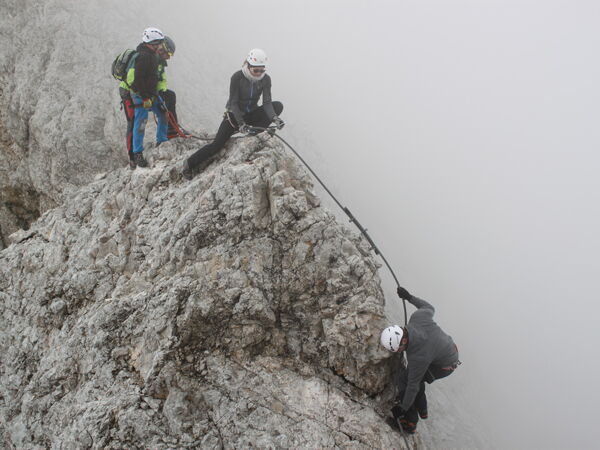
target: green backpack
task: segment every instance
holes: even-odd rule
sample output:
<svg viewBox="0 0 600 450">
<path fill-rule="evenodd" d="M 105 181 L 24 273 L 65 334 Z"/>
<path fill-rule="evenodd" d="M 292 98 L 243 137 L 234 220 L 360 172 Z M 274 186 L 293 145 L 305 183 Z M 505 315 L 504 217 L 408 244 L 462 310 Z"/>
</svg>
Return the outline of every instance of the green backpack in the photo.
<svg viewBox="0 0 600 450">
<path fill-rule="evenodd" d="M 117 80 L 121 81 L 126 82 L 128 70 L 134 65 L 138 52 L 132 49 L 127 49 L 118 55 L 115 59 L 112 64 L 111 73 L 113 77 Z"/>
</svg>

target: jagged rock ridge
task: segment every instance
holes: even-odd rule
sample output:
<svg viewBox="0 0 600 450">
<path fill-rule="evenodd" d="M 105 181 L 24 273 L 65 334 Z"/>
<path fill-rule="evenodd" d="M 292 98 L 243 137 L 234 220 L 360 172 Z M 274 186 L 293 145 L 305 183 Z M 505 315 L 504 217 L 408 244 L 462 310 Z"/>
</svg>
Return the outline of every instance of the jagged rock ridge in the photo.
<svg viewBox="0 0 600 450">
<path fill-rule="evenodd" d="M 193 182 L 182 181 L 177 170 L 191 143 L 165 143 L 153 152 L 153 169 L 122 169 L 99 176 L 61 206 L 44 214 L 30 229 L 10 236 L 15 243 L 0 253 L 0 290 L 2 309 L 0 350 L 4 356 L 0 376 L 2 394 L 0 443 L 5 447 L 126 448 L 288 448 L 292 447 L 399 448 L 404 442 L 377 414 L 389 375 L 388 355 L 378 347 L 378 332 L 386 323 L 377 266 L 364 242 L 342 226 L 320 205 L 305 171 L 268 135 L 237 140 Z"/>
</svg>

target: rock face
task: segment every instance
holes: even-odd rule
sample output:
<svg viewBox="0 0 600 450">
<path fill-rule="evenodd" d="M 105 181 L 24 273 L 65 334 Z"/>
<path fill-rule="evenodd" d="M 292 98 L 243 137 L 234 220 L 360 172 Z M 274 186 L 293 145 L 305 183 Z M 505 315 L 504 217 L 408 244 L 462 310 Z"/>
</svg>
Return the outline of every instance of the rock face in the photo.
<svg viewBox="0 0 600 450">
<path fill-rule="evenodd" d="M 6 236 L 30 224 L 45 211 L 62 203 L 65 192 L 88 183 L 97 173 L 122 166 L 126 156 L 121 139 L 124 119 L 119 109 L 114 80 L 109 75 L 110 64 L 124 37 L 112 30 L 132 28 L 127 16 L 112 14 L 109 20 L 96 20 L 111 10 L 119 11 L 121 2 L 110 0 L 99 2 L 80 2 L 69 0 L 3 0 L 0 4 L 0 38 L 8 44 L 0 47 L 0 201 L 0 249 L 6 246 Z"/>
<path fill-rule="evenodd" d="M 268 136 L 233 141 L 202 174 L 190 182 L 181 181 L 177 168 L 198 143 L 172 141 L 150 151 L 153 168 L 128 171 L 124 146 L 125 121 L 108 67 L 117 53 L 139 41 L 139 30 L 132 26 L 132 18 L 151 25 L 154 18 L 143 17 L 145 1 L 2 0 L 0 10 L 0 58 L 0 448 L 154 448 L 354 448 L 490 448 L 477 439 L 472 417 L 465 417 L 445 389 L 430 398 L 430 420 L 419 425 L 421 436 L 405 440 L 382 421 L 390 404 L 394 360 L 378 346 L 379 331 L 387 325 L 377 267 L 365 242 L 343 227 L 320 205 L 304 169 Z"/>
<path fill-rule="evenodd" d="M 4 448 L 285 448 L 401 448 L 404 439 L 385 424 L 378 410 L 392 394 L 383 388 L 390 382 L 390 360 L 378 344 L 379 331 L 387 324 L 377 268 L 365 242 L 338 224 L 332 215 L 320 205 L 305 171 L 271 137 L 265 135 L 235 140 L 191 183 L 181 179 L 177 169 L 193 144 L 169 142 L 151 152 L 152 169 L 120 169 L 102 175 L 35 222 L 31 228 L 11 235 L 12 244 L 0 253 L 1 332 L 0 337 L 1 368 L 0 445 Z"/>
<path fill-rule="evenodd" d="M 83 2 L 72 0 L 4 0 L 0 5 L 0 36 L 11 45 L 0 46 L 0 422 L 0 448 L 218 448 L 277 447 L 401 448 L 405 441 L 383 422 L 381 415 L 389 398 L 390 361 L 377 343 L 378 332 L 386 324 L 376 264 L 363 241 L 343 227 L 321 206 L 303 169 L 271 139 L 260 137 L 234 141 L 205 172 L 191 182 L 182 182 L 177 169 L 196 143 L 172 141 L 152 151 L 153 168 L 128 171 L 123 148 L 124 122 L 108 67 L 125 41 L 137 42 L 139 31 L 131 31 L 129 8 L 138 12 L 140 7 L 119 1 Z M 120 12 L 100 21 L 111 10 Z"/>
</svg>

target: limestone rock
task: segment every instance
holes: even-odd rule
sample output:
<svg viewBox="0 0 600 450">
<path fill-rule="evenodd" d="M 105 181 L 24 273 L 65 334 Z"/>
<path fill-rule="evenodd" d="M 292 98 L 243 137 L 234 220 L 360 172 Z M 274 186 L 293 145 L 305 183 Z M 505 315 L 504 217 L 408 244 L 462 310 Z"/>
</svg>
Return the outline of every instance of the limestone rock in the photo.
<svg viewBox="0 0 600 450">
<path fill-rule="evenodd" d="M 379 332 L 386 324 L 378 267 L 358 234 L 343 227 L 319 203 L 305 170 L 269 135 L 235 140 L 191 183 L 178 175 L 184 157 L 198 144 L 172 141 L 148 152 L 151 168 L 108 172 L 70 196 L 63 205 L 47 212 L 27 231 L 11 235 L 12 244 L 0 253 L 1 335 L 2 437 L 5 445 L 19 447 L 62 446 L 66 448 L 241 448 L 256 445 L 260 447 L 363 448 L 404 446 L 402 438 L 384 423 L 382 408 L 389 399 L 390 367 L 387 353 L 378 346 Z"/>
<path fill-rule="evenodd" d="M 98 2 L 80 2 L 68 0 L 3 0 L 0 4 L 0 35 L 7 44 L 0 48 L 0 176 L 0 249 L 7 246 L 6 237 L 21 228 L 26 228 L 44 212 L 62 203 L 65 194 L 92 180 L 95 174 L 126 165 L 126 153 L 124 149 L 125 119 L 121 111 L 115 82 L 110 75 L 110 64 L 123 45 L 123 37 L 116 30 L 131 29 L 131 22 L 126 14 L 119 14 L 124 3 L 113 0 Z M 108 20 L 97 20 L 111 10 L 115 11 Z"/>
</svg>

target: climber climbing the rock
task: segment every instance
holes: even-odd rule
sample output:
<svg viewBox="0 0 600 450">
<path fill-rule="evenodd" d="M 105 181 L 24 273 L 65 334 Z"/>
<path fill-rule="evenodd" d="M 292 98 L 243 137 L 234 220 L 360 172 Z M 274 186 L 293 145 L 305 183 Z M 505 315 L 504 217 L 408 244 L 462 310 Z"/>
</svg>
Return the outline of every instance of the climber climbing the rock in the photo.
<svg viewBox="0 0 600 450">
<path fill-rule="evenodd" d="M 279 117 L 283 109 L 282 102 L 272 101 L 271 94 L 271 77 L 266 73 L 267 55 L 262 49 L 252 49 L 243 62 L 242 69 L 234 73 L 231 78 L 229 98 L 226 105 L 226 111 L 215 138 L 212 142 L 202 147 L 185 160 L 183 165 L 182 174 L 188 180 L 193 178 L 196 169 L 219 151 L 236 131 L 246 134 L 252 131 L 252 127 L 258 127 L 267 128 L 272 122 L 280 130 L 285 124 Z M 262 106 L 257 105 L 262 94 Z"/>
<path fill-rule="evenodd" d="M 159 51 L 164 48 L 165 35 L 158 29 L 150 27 L 144 30 L 141 43 L 137 46 L 136 51 L 127 69 L 126 77 L 120 84 L 119 92 L 123 103 L 128 124 L 127 135 L 127 144 L 130 168 L 147 167 L 148 163 L 143 156 L 145 128 L 148 116 L 148 111 L 152 110 L 157 120 L 156 143 L 159 144 L 168 140 L 167 135 L 167 124 L 166 107 L 159 93 L 167 91 L 167 83 L 165 70 L 166 62 L 159 56 Z"/>
<path fill-rule="evenodd" d="M 407 361 L 407 367 L 400 375 L 399 391 L 396 403 L 392 409 L 393 420 L 392 425 L 396 427 L 401 427 L 406 433 L 411 434 L 415 433 L 419 417 L 423 419 L 428 418 L 427 400 L 425 392 L 425 383 L 431 383 L 437 379 L 449 376 L 460 364 L 458 350 L 452 338 L 443 331 L 433 320 L 434 307 L 426 301 L 412 295 L 404 288 L 399 286 L 397 292 L 400 298 L 406 300 L 416 307 L 417 311 L 412 314 L 406 328 L 395 325 L 385 328 L 381 334 L 381 345 L 391 352 L 401 352 L 406 351 Z"/>
</svg>

